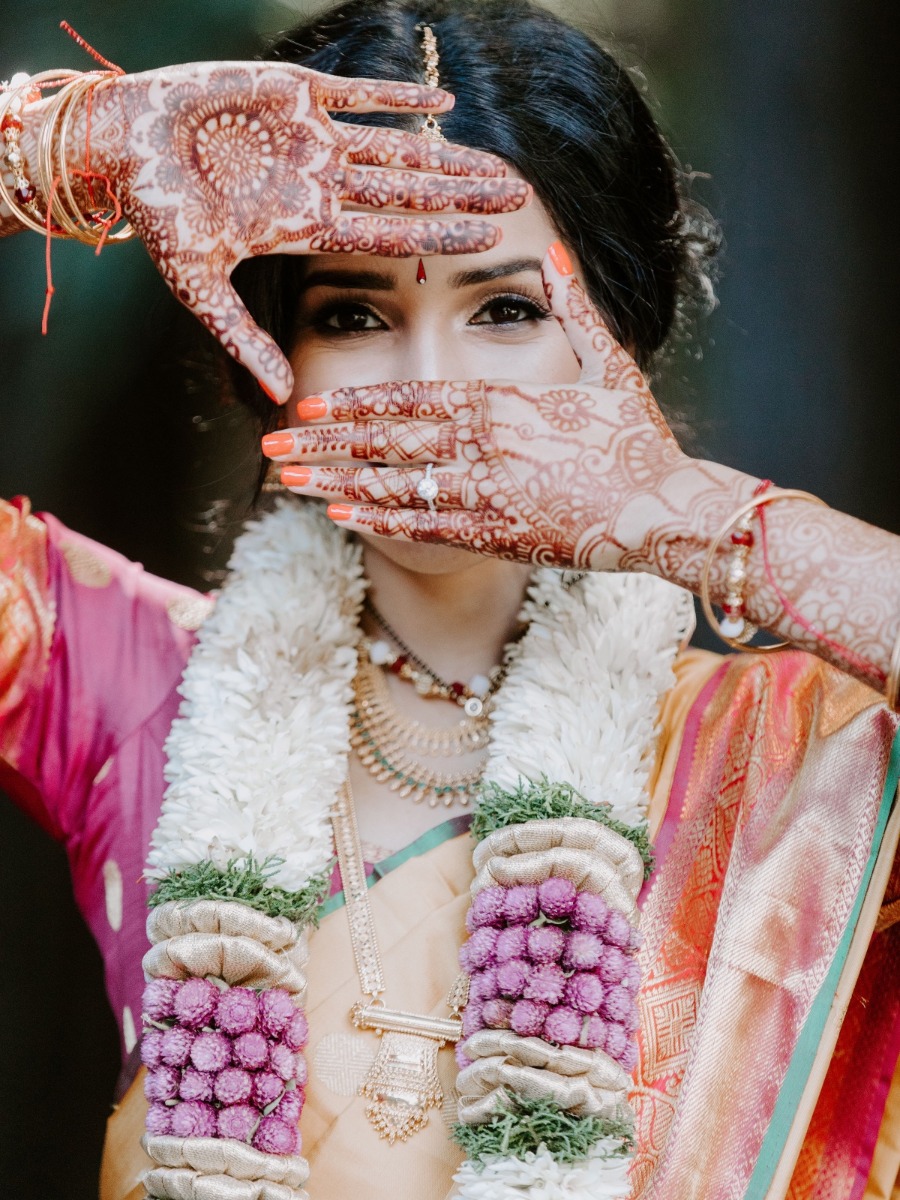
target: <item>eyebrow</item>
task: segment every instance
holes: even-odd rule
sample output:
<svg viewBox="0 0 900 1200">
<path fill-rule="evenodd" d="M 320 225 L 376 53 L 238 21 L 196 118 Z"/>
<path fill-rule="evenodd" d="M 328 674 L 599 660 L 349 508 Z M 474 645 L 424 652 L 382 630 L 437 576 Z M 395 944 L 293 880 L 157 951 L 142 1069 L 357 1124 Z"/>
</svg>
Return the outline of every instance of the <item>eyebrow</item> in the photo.
<svg viewBox="0 0 900 1200">
<path fill-rule="evenodd" d="M 310 272 L 303 282 L 304 290 L 316 287 L 328 287 L 370 291 L 393 291 L 398 284 L 394 272 L 373 270 L 357 271 L 321 268 Z M 451 277 L 449 282 L 450 288 L 459 289 L 469 287 L 528 272 L 540 273 L 542 264 L 540 259 L 533 257 L 524 257 L 504 261 L 485 268 L 476 268 L 458 272 Z"/>
</svg>

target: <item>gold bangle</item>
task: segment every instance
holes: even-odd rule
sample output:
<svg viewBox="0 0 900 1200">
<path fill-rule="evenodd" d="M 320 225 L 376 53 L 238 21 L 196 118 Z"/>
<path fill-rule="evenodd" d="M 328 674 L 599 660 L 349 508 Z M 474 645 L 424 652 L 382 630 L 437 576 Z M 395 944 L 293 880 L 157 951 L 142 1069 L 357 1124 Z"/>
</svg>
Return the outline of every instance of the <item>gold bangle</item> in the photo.
<svg viewBox="0 0 900 1200">
<path fill-rule="evenodd" d="M 886 681 L 885 697 L 888 707 L 895 711 L 900 711 L 900 633 L 899 631 L 893 647 L 889 669 Z"/>
<path fill-rule="evenodd" d="M 27 96 L 39 89 L 41 84 L 66 84 L 83 73 L 70 70 L 48 70 L 30 77 L 23 83 L 5 94 L 3 103 L 0 107 L 0 118 L 11 112 L 18 96 L 23 93 Z M 10 191 L 0 171 L 0 195 L 15 216 L 22 224 L 43 236 L 47 236 L 46 217 L 36 216 L 22 207 Z M 51 236 L 65 236 L 59 231 L 51 229 Z"/>
<path fill-rule="evenodd" d="M 705 617 L 719 638 L 733 649 L 745 653 L 770 653 L 792 645 L 788 640 L 769 645 L 750 646 L 724 634 L 714 612 L 709 594 L 710 575 L 718 548 L 725 537 L 741 519 L 755 512 L 760 506 L 784 499 L 803 499 L 819 505 L 826 506 L 820 498 L 804 491 L 793 489 L 776 489 L 751 498 L 731 514 L 711 542 L 702 569 L 700 588 L 700 599 Z"/>
</svg>

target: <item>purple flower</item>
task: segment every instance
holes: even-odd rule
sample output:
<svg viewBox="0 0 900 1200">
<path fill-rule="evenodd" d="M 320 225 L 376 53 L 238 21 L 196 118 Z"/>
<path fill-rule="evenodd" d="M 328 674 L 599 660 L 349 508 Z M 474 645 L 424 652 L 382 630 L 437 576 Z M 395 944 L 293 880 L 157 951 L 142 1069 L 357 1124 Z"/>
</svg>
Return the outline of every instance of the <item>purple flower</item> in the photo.
<svg viewBox="0 0 900 1200">
<path fill-rule="evenodd" d="M 150 1102 L 163 1102 L 175 1099 L 178 1094 L 180 1075 L 178 1070 L 169 1066 L 161 1066 L 147 1073 L 144 1084 L 145 1095 Z"/>
<path fill-rule="evenodd" d="M 242 1104 L 250 1100 L 252 1089 L 252 1078 L 250 1074 L 240 1068 L 231 1067 L 223 1070 L 216 1076 L 214 1085 L 215 1097 L 223 1105 L 229 1106 Z"/>
<path fill-rule="evenodd" d="M 498 967 L 488 967 L 472 975 L 470 982 L 469 997 L 471 1001 L 483 1001 L 497 997 L 499 987 L 498 980 Z"/>
<path fill-rule="evenodd" d="M 603 981 L 609 984 L 616 984 L 622 981 L 628 968 L 629 960 L 623 950 L 614 945 L 610 945 L 605 948 L 598 970 L 598 974 Z"/>
<path fill-rule="evenodd" d="M 595 974 L 588 972 L 578 972 L 569 979 L 566 985 L 565 993 L 566 1003 L 573 1009 L 582 1014 L 590 1015 L 599 1011 L 604 1001 L 605 989 L 603 984 Z"/>
<path fill-rule="evenodd" d="M 276 1044 L 270 1047 L 270 1065 L 273 1072 L 286 1082 L 296 1077 L 297 1063 L 294 1053 L 286 1046 L 282 1044 Z"/>
<path fill-rule="evenodd" d="M 502 995 L 511 999 L 517 999 L 522 996 L 529 977 L 530 965 L 526 960 L 517 958 L 505 961 L 496 968 L 496 981 L 497 991 Z"/>
<path fill-rule="evenodd" d="M 473 1060 L 466 1054 L 463 1041 L 458 1041 L 454 1048 L 454 1052 L 458 1068 L 461 1072 L 469 1066 Z"/>
<path fill-rule="evenodd" d="M 602 1007 L 604 1016 L 611 1021 L 618 1022 L 624 1022 L 634 1006 L 634 1000 L 630 992 L 619 985 L 607 988 L 605 999 Z"/>
<path fill-rule="evenodd" d="M 298 1088 L 286 1091 L 273 1114 L 288 1125 L 295 1126 L 299 1123 L 305 1097 L 303 1088 Z"/>
<path fill-rule="evenodd" d="M 608 906 L 602 897 L 594 893 L 582 891 L 578 894 L 574 903 L 571 915 L 572 924 L 575 929 L 593 933 L 600 933 L 604 930 L 609 914 Z"/>
<path fill-rule="evenodd" d="M 616 1061 L 620 1061 L 630 1040 L 623 1026 L 616 1023 L 610 1023 L 607 1028 L 607 1035 L 605 1047 L 606 1053 Z"/>
<path fill-rule="evenodd" d="M 528 956 L 535 964 L 549 963 L 558 961 L 565 947 L 566 935 L 559 927 L 551 926 L 529 928 L 527 932 L 527 948 Z"/>
<path fill-rule="evenodd" d="M 219 994 L 216 1012 L 216 1026 L 229 1036 L 235 1037 L 253 1030 L 256 1026 L 258 1011 L 257 995 L 251 988 L 235 987 Z"/>
<path fill-rule="evenodd" d="M 581 1014 L 568 1007 L 558 1007 L 549 1014 L 544 1023 L 543 1032 L 545 1040 L 561 1045 L 574 1045 L 578 1043 L 582 1030 L 583 1018 Z"/>
<path fill-rule="evenodd" d="M 632 926 L 623 914 L 616 911 L 611 911 L 604 930 L 605 940 L 612 945 L 624 948 L 629 946 L 631 939 Z"/>
<path fill-rule="evenodd" d="M 143 1033 L 141 1040 L 141 1061 L 148 1069 L 152 1069 L 160 1065 L 163 1033 L 158 1030 L 151 1029 Z"/>
<path fill-rule="evenodd" d="M 505 918 L 512 925 L 526 925 L 538 917 L 539 912 L 538 889 L 533 885 L 519 885 L 507 889 L 505 899 Z"/>
<path fill-rule="evenodd" d="M 587 931 L 574 930 L 568 934 L 564 952 L 562 958 L 563 966 L 568 970 L 589 970 L 598 966 L 604 956 L 605 948 L 603 941 L 596 935 Z"/>
<path fill-rule="evenodd" d="M 213 1101 L 215 1076 L 209 1072 L 198 1071 L 194 1068 L 189 1067 L 182 1071 L 179 1092 L 181 1099 L 185 1101 L 201 1101 L 208 1102 Z"/>
<path fill-rule="evenodd" d="M 279 1099 L 284 1092 L 284 1082 L 271 1071 L 263 1071 L 254 1076 L 252 1082 L 252 1096 L 254 1104 L 260 1109 L 264 1109 Z"/>
<path fill-rule="evenodd" d="M 269 1061 L 269 1044 L 264 1035 L 255 1030 L 244 1034 L 235 1039 L 233 1046 L 233 1054 L 235 1063 L 246 1070 L 256 1071 L 262 1069 Z"/>
<path fill-rule="evenodd" d="M 298 1052 L 295 1056 L 295 1074 L 294 1078 L 298 1085 L 305 1087 L 308 1081 L 308 1068 L 307 1061 L 304 1055 Z"/>
<path fill-rule="evenodd" d="M 641 948 L 643 944 L 643 936 L 639 928 L 632 926 L 630 932 L 628 950 L 633 953 Z"/>
<path fill-rule="evenodd" d="M 180 1026 L 176 1025 L 165 1031 L 162 1037 L 161 1056 L 163 1062 L 174 1067 L 183 1067 L 188 1063 L 195 1035 L 191 1031 Z"/>
<path fill-rule="evenodd" d="M 300 1140 L 299 1131 L 294 1127 L 287 1124 L 273 1115 L 262 1119 L 252 1141 L 253 1147 L 263 1153 L 282 1155 L 294 1154 L 298 1151 Z"/>
<path fill-rule="evenodd" d="M 260 1030 L 270 1037 L 280 1037 L 290 1021 L 296 1009 L 289 993 L 285 989 L 275 988 L 262 992 L 258 999 L 259 1019 Z"/>
<path fill-rule="evenodd" d="M 299 1051 L 308 1043 L 309 1029 L 307 1017 L 301 1010 L 296 1009 L 284 1031 L 282 1037 L 284 1044 L 294 1051 Z"/>
<path fill-rule="evenodd" d="M 463 1013 L 462 1020 L 462 1031 L 464 1036 L 468 1037 L 484 1028 L 482 1013 L 483 1006 L 482 1002 L 473 1002 L 470 1000 Z"/>
<path fill-rule="evenodd" d="M 215 1013 L 220 993 L 219 989 L 207 979 L 193 978 L 184 982 L 175 998 L 174 1005 L 175 1016 L 188 1029 L 199 1029 L 210 1024 Z"/>
<path fill-rule="evenodd" d="M 216 1110 L 209 1104 L 198 1101 L 188 1101 L 178 1105 L 173 1109 L 172 1122 L 172 1132 L 173 1136 L 185 1138 L 196 1137 L 215 1137 L 217 1132 L 217 1123 Z"/>
<path fill-rule="evenodd" d="M 589 1049 L 603 1049 L 605 1045 L 607 1036 L 607 1026 L 604 1020 L 598 1015 L 590 1015 L 584 1019 L 581 1035 L 578 1044 Z"/>
<path fill-rule="evenodd" d="M 537 1000 L 552 1006 L 559 1003 L 563 996 L 566 986 L 566 977 L 559 965 L 555 963 L 545 963 L 531 968 L 524 992 L 525 999 Z"/>
<path fill-rule="evenodd" d="M 171 1124 L 172 1108 L 162 1103 L 152 1103 L 149 1107 L 146 1118 L 146 1130 L 150 1135 L 159 1136 L 168 1136 L 171 1132 Z"/>
<path fill-rule="evenodd" d="M 191 1049 L 191 1061 L 198 1070 L 205 1071 L 217 1072 L 230 1065 L 232 1057 L 232 1043 L 223 1033 L 216 1032 L 204 1032 L 197 1035 Z"/>
<path fill-rule="evenodd" d="M 502 999 L 494 999 L 485 1002 L 482 1011 L 482 1016 L 485 1026 L 492 1029 L 510 1029 L 510 1021 L 513 1005 L 511 1001 Z"/>
<path fill-rule="evenodd" d="M 637 961 L 633 959 L 629 959 L 626 968 L 622 981 L 622 986 L 635 995 L 640 988 L 641 978 L 641 970 Z"/>
<path fill-rule="evenodd" d="M 474 931 L 468 940 L 461 948 L 459 954 L 459 961 L 463 970 L 470 974 L 492 964 L 494 955 L 494 949 L 498 936 L 497 930 L 492 927 L 482 927 Z"/>
<path fill-rule="evenodd" d="M 496 926 L 502 923 L 505 913 L 506 889 L 499 886 L 491 886 L 483 890 L 476 895 L 468 911 L 466 918 L 466 927 L 470 932 L 485 926 Z"/>
<path fill-rule="evenodd" d="M 638 1048 L 636 1043 L 633 1039 L 629 1039 L 619 1061 L 625 1071 L 632 1073 L 638 1061 Z"/>
<path fill-rule="evenodd" d="M 540 1037 L 549 1008 L 548 1005 L 537 1001 L 523 999 L 516 1002 L 511 1013 L 510 1022 L 511 1028 L 522 1037 Z"/>
<path fill-rule="evenodd" d="M 527 931 L 524 926 L 516 925 L 502 930 L 497 937 L 494 953 L 495 961 L 499 964 L 514 959 L 525 958 L 527 950 Z"/>
<path fill-rule="evenodd" d="M 143 1012 L 152 1020 L 163 1021 L 173 1016 L 175 998 L 181 985 L 179 981 L 166 978 L 157 978 L 147 984 L 143 992 L 142 1003 Z"/>
<path fill-rule="evenodd" d="M 567 879 L 559 877 L 550 877 L 539 886 L 538 897 L 541 911 L 551 920 L 559 920 L 569 916 L 572 912 L 577 894 L 577 888 Z"/>
<path fill-rule="evenodd" d="M 225 1107 L 219 1111 L 217 1120 L 218 1134 L 220 1138 L 235 1140 L 240 1142 L 249 1143 L 260 1119 L 260 1112 L 248 1104 L 242 1104 L 229 1107 Z"/>
<path fill-rule="evenodd" d="M 631 1035 L 636 1031 L 640 1023 L 638 1011 L 636 1004 L 632 1004 L 622 1020 L 622 1023 L 628 1034 Z"/>
</svg>

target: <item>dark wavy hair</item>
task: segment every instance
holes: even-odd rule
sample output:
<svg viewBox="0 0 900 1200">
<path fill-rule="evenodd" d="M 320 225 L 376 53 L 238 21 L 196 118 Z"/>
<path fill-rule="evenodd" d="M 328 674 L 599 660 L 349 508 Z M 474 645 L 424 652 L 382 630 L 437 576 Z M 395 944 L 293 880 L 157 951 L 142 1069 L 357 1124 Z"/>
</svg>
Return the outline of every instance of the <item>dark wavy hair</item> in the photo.
<svg viewBox="0 0 900 1200">
<path fill-rule="evenodd" d="M 493 153 L 510 162 L 532 185 L 562 237 L 581 259 L 588 291 L 618 337 L 646 369 L 666 339 L 685 300 L 710 292 L 707 269 L 716 248 L 716 231 L 706 214 L 683 195 L 677 165 L 652 115 L 626 70 L 589 36 L 529 0 L 349 0 L 275 38 L 262 57 L 295 63 L 333 74 L 423 82 L 422 22 L 433 27 L 439 48 L 441 84 L 457 96 L 454 110 L 440 119 L 448 140 Z M 274 256 L 242 264 L 235 273 L 235 284 L 256 319 L 285 348 L 290 340 L 303 269 L 303 258 Z M 278 412 L 245 371 L 233 374 L 235 392 L 257 415 L 264 432 L 277 422 Z M 422 122 L 418 116 L 379 114 L 360 118 L 367 124 L 416 129 Z"/>
</svg>

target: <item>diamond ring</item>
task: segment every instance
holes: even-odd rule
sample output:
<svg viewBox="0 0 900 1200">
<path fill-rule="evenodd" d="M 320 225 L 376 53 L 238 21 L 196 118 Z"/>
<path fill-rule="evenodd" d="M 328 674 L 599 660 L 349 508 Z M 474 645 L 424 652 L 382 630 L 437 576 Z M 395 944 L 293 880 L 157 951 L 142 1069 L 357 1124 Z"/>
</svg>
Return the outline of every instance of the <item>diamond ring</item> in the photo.
<svg viewBox="0 0 900 1200">
<path fill-rule="evenodd" d="M 427 502 L 430 511 L 435 511 L 435 500 L 439 493 L 439 485 L 433 477 L 434 464 L 430 463 L 426 467 L 425 475 L 416 488 L 416 493 L 419 498 Z"/>
</svg>

